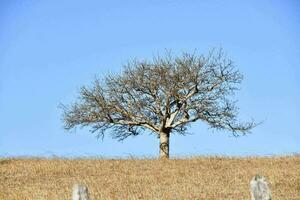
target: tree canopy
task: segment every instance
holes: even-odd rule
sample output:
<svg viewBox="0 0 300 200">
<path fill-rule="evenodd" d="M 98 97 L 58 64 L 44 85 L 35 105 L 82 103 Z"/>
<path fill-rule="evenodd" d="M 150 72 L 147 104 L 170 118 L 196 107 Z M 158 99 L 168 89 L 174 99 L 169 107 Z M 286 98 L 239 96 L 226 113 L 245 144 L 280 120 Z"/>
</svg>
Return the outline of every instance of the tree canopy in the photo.
<svg viewBox="0 0 300 200">
<path fill-rule="evenodd" d="M 161 137 L 162 133 L 173 134 L 173 133 L 186 134 L 188 126 L 193 122 L 200 120 L 206 123 L 212 128 L 220 130 L 227 130 L 236 136 L 249 132 L 256 124 L 254 121 L 240 123 L 237 118 L 238 114 L 238 110 L 234 96 L 242 80 L 242 75 L 232 61 L 226 57 L 225 52 L 221 51 L 212 51 L 207 55 L 200 55 L 185 53 L 179 56 L 173 56 L 170 52 L 163 56 L 156 56 L 151 61 L 145 60 L 140 61 L 134 60 L 123 67 L 123 71 L 119 74 L 109 75 L 101 79 L 96 78 L 91 85 L 82 87 L 77 102 L 67 106 L 63 104 L 63 119 L 66 130 L 69 130 L 78 126 L 82 127 L 87 126 L 91 127 L 91 131 L 103 137 L 108 129 L 113 138 L 122 140 L 130 136 L 135 136 L 140 134 L 146 129 Z"/>
</svg>

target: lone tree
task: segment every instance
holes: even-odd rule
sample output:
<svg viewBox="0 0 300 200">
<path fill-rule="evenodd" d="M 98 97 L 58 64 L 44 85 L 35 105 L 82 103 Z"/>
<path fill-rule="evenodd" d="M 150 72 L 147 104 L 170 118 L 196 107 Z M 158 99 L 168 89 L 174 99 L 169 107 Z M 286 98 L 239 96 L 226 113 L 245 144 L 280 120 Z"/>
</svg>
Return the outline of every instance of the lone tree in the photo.
<svg viewBox="0 0 300 200">
<path fill-rule="evenodd" d="M 227 59 L 225 55 L 221 49 L 219 52 L 212 51 L 207 56 L 184 53 L 180 56 L 173 56 L 169 53 L 162 57 L 156 57 L 151 61 L 133 61 L 124 66 L 122 73 L 119 75 L 110 75 L 101 80 L 96 78 L 91 86 L 81 88 L 79 99 L 76 103 L 68 106 L 63 105 L 63 118 L 65 129 L 69 130 L 79 126 L 90 126 L 92 131 L 103 137 L 107 129 L 113 129 L 109 132 L 112 137 L 122 141 L 129 136 L 136 136 L 147 130 L 156 135 L 160 140 L 160 158 L 169 158 L 169 139 L 171 134 L 186 134 L 187 128 L 191 123 L 200 120 L 207 123 L 212 128 L 222 130 L 228 130 L 235 136 L 249 132 L 256 124 L 253 121 L 244 123 L 240 123 L 237 119 L 238 109 L 233 98 L 234 94 L 242 80 L 242 76 L 231 60 Z"/>
</svg>

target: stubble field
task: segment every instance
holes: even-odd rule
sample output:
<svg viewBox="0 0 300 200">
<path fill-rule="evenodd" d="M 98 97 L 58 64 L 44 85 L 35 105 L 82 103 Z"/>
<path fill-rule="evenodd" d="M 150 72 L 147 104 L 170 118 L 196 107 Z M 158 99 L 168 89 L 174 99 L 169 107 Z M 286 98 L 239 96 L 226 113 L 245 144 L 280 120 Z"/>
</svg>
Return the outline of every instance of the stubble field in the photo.
<svg viewBox="0 0 300 200">
<path fill-rule="evenodd" d="M 87 185 L 89 189 L 90 196 L 92 200 L 133 199 L 175 199 L 190 199 L 217 200 L 232 199 L 245 200 L 250 199 L 249 186 L 249 182 L 255 174 L 260 174 L 267 177 L 272 193 L 273 199 L 286 200 L 300 200 L 300 156 L 289 156 L 287 157 L 255 158 L 234 158 L 212 157 L 204 157 L 185 159 L 160 160 L 144 159 L 140 160 L 136 159 L 120 160 L 90 159 L 77 159 L 73 160 L 63 159 L 0 159 L 0 200 L 67 200 L 71 199 L 72 188 L 75 183 L 81 183 Z"/>
</svg>

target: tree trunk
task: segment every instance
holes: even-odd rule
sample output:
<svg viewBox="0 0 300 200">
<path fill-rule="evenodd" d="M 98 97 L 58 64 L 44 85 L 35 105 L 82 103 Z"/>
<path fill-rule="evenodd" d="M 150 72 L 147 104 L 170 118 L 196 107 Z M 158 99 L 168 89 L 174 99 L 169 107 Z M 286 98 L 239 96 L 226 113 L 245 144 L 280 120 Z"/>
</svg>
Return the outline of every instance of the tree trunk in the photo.
<svg viewBox="0 0 300 200">
<path fill-rule="evenodd" d="M 164 131 L 159 133 L 160 137 L 160 157 L 158 158 L 163 159 L 168 159 L 169 157 L 169 142 L 170 132 L 166 131 Z"/>
</svg>

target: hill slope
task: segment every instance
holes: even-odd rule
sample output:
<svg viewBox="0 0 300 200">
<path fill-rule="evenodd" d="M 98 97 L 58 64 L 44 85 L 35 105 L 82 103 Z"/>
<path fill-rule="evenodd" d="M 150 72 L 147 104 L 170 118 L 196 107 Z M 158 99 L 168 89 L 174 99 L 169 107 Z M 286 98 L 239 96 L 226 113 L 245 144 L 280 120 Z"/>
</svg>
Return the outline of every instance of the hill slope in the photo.
<svg viewBox="0 0 300 200">
<path fill-rule="evenodd" d="M 178 159 L 161 161 L 157 160 L 136 160 L 132 159 L 126 160 L 91 160 L 81 159 L 75 160 L 53 159 L 48 160 L 44 159 L 0 159 L 0 200 L 7 200 L 14 199 L 18 200 L 25 199 L 44 200 L 71 199 L 71 192 L 73 184 L 78 183 L 82 183 L 88 186 L 90 194 L 92 200 L 101 199 L 192 199 L 240 199 L 250 199 L 249 188 L 249 181 L 254 175 L 258 173 L 267 177 L 274 199 L 287 200 L 293 200 L 300 199 L 300 156 L 291 156 L 289 157 L 257 158 L 233 158 L 211 157 L 203 157 L 187 159 Z"/>
</svg>

